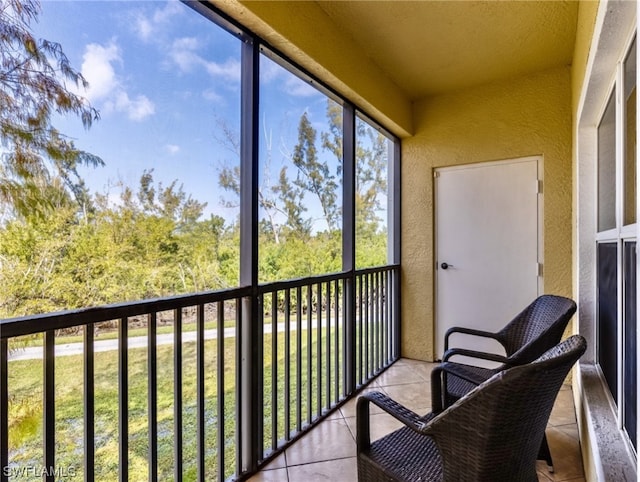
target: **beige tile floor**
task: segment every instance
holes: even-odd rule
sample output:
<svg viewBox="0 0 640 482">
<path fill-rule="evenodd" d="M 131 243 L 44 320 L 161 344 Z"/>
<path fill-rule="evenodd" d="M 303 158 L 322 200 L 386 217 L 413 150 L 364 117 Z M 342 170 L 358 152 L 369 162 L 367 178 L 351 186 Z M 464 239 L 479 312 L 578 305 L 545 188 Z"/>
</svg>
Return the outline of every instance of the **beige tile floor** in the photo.
<svg viewBox="0 0 640 482">
<path fill-rule="evenodd" d="M 250 478 L 250 482 L 317 482 L 321 481 L 348 482 L 357 481 L 355 430 L 355 400 L 351 400 L 294 444 L 259 473 Z M 584 482 L 584 476 L 571 388 L 566 384 L 559 393 L 547 429 L 547 437 L 554 462 L 555 473 L 549 473 L 544 462 L 538 462 L 538 482 L 561 481 Z M 380 390 L 417 413 L 428 413 L 430 408 L 430 396 L 429 377 L 433 364 L 406 359 L 401 359 L 370 384 L 366 391 Z M 400 427 L 400 422 L 373 406 L 371 412 L 372 423 L 371 432 L 372 439 L 378 438 Z"/>
</svg>

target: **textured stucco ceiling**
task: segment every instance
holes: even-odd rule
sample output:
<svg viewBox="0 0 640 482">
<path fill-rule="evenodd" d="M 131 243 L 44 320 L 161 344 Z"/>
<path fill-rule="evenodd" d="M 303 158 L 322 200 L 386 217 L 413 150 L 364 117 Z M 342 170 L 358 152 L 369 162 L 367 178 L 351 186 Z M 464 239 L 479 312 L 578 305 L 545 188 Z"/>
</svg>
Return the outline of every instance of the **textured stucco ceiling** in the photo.
<svg viewBox="0 0 640 482">
<path fill-rule="evenodd" d="M 344 33 L 352 38 L 367 56 L 413 100 L 476 85 L 565 65 L 570 65 L 574 47 L 578 9 L 578 3 L 574 1 L 334 1 L 318 0 L 317 4 Z"/>
</svg>

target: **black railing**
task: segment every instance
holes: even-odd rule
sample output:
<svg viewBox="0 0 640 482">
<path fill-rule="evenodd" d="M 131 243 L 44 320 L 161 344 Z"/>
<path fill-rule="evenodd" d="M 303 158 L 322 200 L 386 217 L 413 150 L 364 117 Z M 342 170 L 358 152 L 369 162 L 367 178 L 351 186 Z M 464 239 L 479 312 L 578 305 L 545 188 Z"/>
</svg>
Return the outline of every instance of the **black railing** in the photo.
<svg viewBox="0 0 640 482">
<path fill-rule="evenodd" d="M 391 266 L 259 286 L 65 312 L 0 321 L 0 482 L 23 480 L 200 480 L 242 479 L 267 462 L 359 389 L 398 357 L 398 266 Z M 246 364 L 246 346 L 256 349 L 259 363 L 257 383 L 242 383 L 249 370 Z M 251 332 L 260 339 L 245 340 L 243 317 L 249 317 L 262 328 Z M 247 440 L 246 426 L 256 427 L 251 433 L 260 440 Z M 69 338 L 80 330 L 83 337 Z"/>
</svg>

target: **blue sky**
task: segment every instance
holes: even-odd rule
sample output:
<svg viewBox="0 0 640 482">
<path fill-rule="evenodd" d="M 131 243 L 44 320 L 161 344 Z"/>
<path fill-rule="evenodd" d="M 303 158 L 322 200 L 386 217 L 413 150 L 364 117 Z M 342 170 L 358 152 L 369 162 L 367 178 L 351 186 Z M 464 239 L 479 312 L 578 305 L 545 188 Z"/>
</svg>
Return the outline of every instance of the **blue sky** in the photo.
<svg viewBox="0 0 640 482">
<path fill-rule="evenodd" d="M 223 164 L 238 163 L 237 156 L 221 143 L 219 123 L 223 122 L 235 133 L 239 132 L 240 86 L 240 41 L 185 5 L 175 1 L 43 1 L 39 23 L 32 25 L 36 37 L 59 42 L 74 68 L 80 70 L 90 85 L 88 90 L 79 92 L 100 111 L 101 119 L 86 132 L 77 118 L 56 119 L 54 124 L 60 131 L 74 139 L 77 146 L 102 157 L 107 167 L 81 171 L 91 190 L 118 196 L 117 182 L 136 188 L 143 170 L 154 168 L 154 179 L 166 185 L 177 179 L 194 198 L 209 203 L 207 211 L 230 217 L 235 213 L 220 207 L 222 193 L 218 187 L 218 170 Z M 326 97 L 265 58 L 262 63 L 264 138 L 271 137 L 273 145 L 270 153 L 272 174 L 276 176 L 296 141 L 298 120 L 305 110 L 319 131 L 326 130 Z"/>
</svg>

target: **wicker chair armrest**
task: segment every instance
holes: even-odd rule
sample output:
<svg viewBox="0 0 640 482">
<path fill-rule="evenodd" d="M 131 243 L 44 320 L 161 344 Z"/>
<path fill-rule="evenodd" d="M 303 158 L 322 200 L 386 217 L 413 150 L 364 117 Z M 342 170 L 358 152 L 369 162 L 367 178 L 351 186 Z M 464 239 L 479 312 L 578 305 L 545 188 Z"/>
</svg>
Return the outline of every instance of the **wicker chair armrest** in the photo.
<svg viewBox="0 0 640 482">
<path fill-rule="evenodd" d="M 508 358 L 503 355 L 493 353 L 485 352 L 461 348 L 452 348 L 445 351 L 442 360 L 444 362 L 448 361 L 451 357 L 456 356 L 464 356 L 496 362 L 504 364 L 508 363 Z"/>
<path fill-rule="evenodd" d="M 433 413 L 440 413 L 446 405 L 443 399 L 443 397 L 446 392 L 446 387 L 444 386 L 443 373 L 444 372 L 443 367 L 444 363 L 443 363 L 433 368 L 430 375 L 431 379 L 431 408 Z"/>
<path fill-rule="evenodd" d="M 469 370 L 467 365 L 455 363 L 456 362 L 443 362 L 439 367 L 440 370 L 449 374 L 455 375 L 455 376 L 471 383 L 475 385 L 479 385 L 488 379 L 471 370 Z"/>
<path fill-rule="evenodd" d="M 457 333 L 481 337 L 494 339 L 502 343 L 501 339 L 497 333 L 487 331 L 483 330 L 465 327 L 451 327 L 446 331 L 444 339 L 444 348 L 446 352 L 449 347 L 449 338 L 452 334 Z"/>
<path fill-rule="evenodd" d="M 423 433 L 425 428 L 432 417 L 429 415 L 422 417 L 380 392 L 371 392 L 359 397 L 357 401 L 357 447 L 358 452 L 366 451 L 370 446 L 370 426 L 369 407 L 371 402 L 401 422 L 406 426 L 419 433 Z"/>
<path fill-rule="evenodd" d="M 443 362 L 431 370 L 431 408 L 433 413 L 437 414 L 446 408 L 447 404 L 445 400 L 446 386 L 446 375 L 451 374 L 472 384 L 477 386 L 486 381 L 486 377 L 481 376 L 475 372 L 467 369 L 467 365 L 451 362 Z"/>
</svg>

